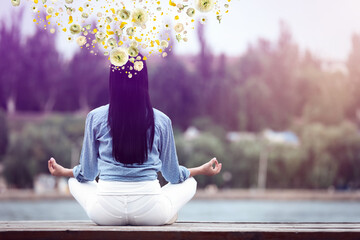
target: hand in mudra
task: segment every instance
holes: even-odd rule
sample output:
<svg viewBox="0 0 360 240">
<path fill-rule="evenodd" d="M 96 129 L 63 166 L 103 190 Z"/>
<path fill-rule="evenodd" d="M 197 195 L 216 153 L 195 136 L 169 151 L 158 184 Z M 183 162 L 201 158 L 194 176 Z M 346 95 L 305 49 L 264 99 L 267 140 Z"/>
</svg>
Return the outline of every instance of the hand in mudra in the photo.
<svg viewBox="0 0 360 240">
<path fill-rule="evenodd" d="M 200 166 L 202 175 L 211 176 L 218 174 L 221 170 L 222 166 L 222 164 L 218 162 L 216 158 L 213 158 L 208 162 Z"/>
<path fill-rule="evenodd" d="M 54 158 L 50 158 L 48 161 L 48 168 L 51 175 L 61 177 L 74 177 L 72 170 L 72 169 L 65 168 L 59 164 L 58 164 Z"/>
</svg>

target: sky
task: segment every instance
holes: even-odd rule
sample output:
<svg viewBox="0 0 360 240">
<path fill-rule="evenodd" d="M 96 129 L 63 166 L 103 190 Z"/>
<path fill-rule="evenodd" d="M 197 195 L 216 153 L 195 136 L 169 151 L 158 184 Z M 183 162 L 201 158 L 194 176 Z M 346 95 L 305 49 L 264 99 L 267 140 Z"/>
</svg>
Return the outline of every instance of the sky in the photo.
<svg viewBox="0 0 360 240">
<path fill-rule="evenodd" d="M 275 41 L 279 34 L 279 24 L 281 20 L 286 23 L 293 35 L 294 41 L 300 45 L 301 50 L 307 49 L 322 59 L 338 61 L 345 61 L 351 49 L 351 38 L 352 34 L 356 33 L 360 34 L 360 0 L 301 0 L 297 1 L 293 0 L 232 0 L 228 14 L 224 16 L 220 25 L 215 18 L 209 18 L 206 27 L 206 37 L 212 50 L 216 54 L 224 53 L 230 56 L 238 56 L 246 50 L 249 43 L 255 43 L 259 37 Z M 189 35 L 189 42 L 176 45 L 176 52 L 180 54 L 197 53 L 199 50 L 198 42 L 195 33 Z M 0 19 L 4 19 L 8 20 L 12 11 L 18 11 L 11 5 L 10 0 L 2 0 L 0 11 Z M 23 28 L 29 35 L 33 30 L 35 25 L 32 21 L 32 14 L 31 9 L 27 6 L 26 13 L 26 17 L 23 23 Z M 64 50 L 65 55 L 70 54 L 75 50 L 74 44 L 70 44 L 63 40 L 59 40 L 58 43 L 59 48 Z"/>
</svg>

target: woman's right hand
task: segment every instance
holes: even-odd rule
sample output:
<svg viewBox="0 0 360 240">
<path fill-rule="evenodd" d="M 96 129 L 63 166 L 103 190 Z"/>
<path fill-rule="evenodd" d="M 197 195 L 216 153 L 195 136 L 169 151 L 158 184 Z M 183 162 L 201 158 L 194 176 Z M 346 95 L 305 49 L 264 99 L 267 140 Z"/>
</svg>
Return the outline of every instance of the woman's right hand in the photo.
<svg viewBox="0 0 360 240">
<path fill-rule="evenodd" d="M 196 176 L 197 175 L 201 175 L 212 176 L 217 174 L 221 171 L 222 165 L 222 164 L 218 162 L 216 158 L 213 158 L 208 162 L 198 167 L 192 168 L 189 169 L 190 173 L 190 177 Z"/>
</svg>

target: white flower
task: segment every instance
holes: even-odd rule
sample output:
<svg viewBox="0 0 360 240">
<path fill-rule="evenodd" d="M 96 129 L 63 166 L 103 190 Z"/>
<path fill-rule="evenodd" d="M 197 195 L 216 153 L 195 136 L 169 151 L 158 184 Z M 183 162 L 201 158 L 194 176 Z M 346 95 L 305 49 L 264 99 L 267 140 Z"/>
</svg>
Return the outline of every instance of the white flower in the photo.
<svg viewBox="0 0 360 240">
<path fill-rule="evenodd" d="M 72 24 L 69 29 L 71 30 L 69 31 L 73 34 L 79 34 L 81 31 L 81 26 L 78 24 Z"/>
<path fill-rule="evenodd" d="M 82 36 L 79 36 L 76 40 L 76 42 L 80 47 L 86 44 L 87 40 L 86 41 L 86 37 Z"/>
<path fill-rule="evenodd" d="M 139 51 L 137 47 L 134 47 L 132 46 L 128 48 L 128 54 L 132 57 L 136 57 L 139 53 Z"/>
<path fill-rule="evenodd" d="M 137 56 L 136 59 L 138 61 L 142 60 L 141 59 L 141 56 Z"/>
<path fill-rule="evenodd" d="M 96 27 L 98 28 L 96 29 L 100 29 L 104 28 L 104 25 L 100 23 L 98 23 Z"/>
<path fill-rule="evenodd" d="M 88 24 L 84 26 L 85 29 L 90 30 L 91 28 L 91 24 Z"/>
<path fill-rule="evenodd" d="M 51 28 L 50 31 L 51 34 L 54 34 L 55 32 L 55 28 Z"/>
<path fill-rule="evenodd" d="M 49 7 L 46 9 L 46 13 L 49 15 L 52 15 L 54 11 L 54 8 L 53 7 Z"/>
<path fill-rule="evenodd" d="M 224 7 L 227 8 L 229 7 L 229 4 L 224 4 Z"/>
<path fill-rule="evenodd" d="M 97 17 L 100 17 L 98 18 L 102 17 L 102 13 L 100 12 L 98 12 L 97 15 Z"/>
<path fill-rule="evenodd" d="M 174 28 L 175 31 L 179 33 L 183 31 L 184 29 L 184 27 L 182 23 L 177 23 Z"/>
<path fill-rule="evenodd" d="M 32 6 L 32 10 L 35 12 L 38 10 L 36 6 L 34 6 L 36 5 Z"/>
<path fill-rule="evenodd" d="M 113 65 L 118 67 L 121 66 L 125 65 L 128 62 L 129 58 L 127 51 L 123 48 L 119 47 L 111 51 L 110 56 L 110 61 Z"/>
<path fill-rule="evenodd" d="M 117 43 L 115 39 L 114 38 L 110 38 L 109 40 L 108 38 L 107 45 L 107 46 L 113 48 L 117 46 Z"/>
<path fill-rule="evenodd" d="M 88 18 L 89 17 L 88 13 L 84 13 L 86 12 L 82 13 L 81 17 L 82 15 L 82 18 Z"/>
<path fill-rule="evenodd" d="M 70 43 L 71 42 L 73 41 L 73 37 L 72 36 L 68 36 L 67 39 Z"/>
<path fill-rule="evenodd" d="M 156 9 L 157 11 L 161 11 L 161 7 L 157 7 Z"/>
<path fill-rule="evenodd" d="M 73 0 L 65 0 L 66 3 L 69 4 L 73 3 Z"/>
<path fill-rule="evenodd" d="M 168 55 L 166 52 L 163 52 L 162 55 L 163 59 L 164 58 Z"/>
<path fill-rule="evenodd" d="M 90 4 L 89 3 L 85 3 L 84 6 L 86 8 L 90 7 Z"/>
<path fill-rule="evenodd" d="M 164 48 L 167 48 L 169 45 L 168 41 L 164 40 L 163 39 L 160 43 L 160 46 Z"/>
<path fill-rule="evenodd" d="M 139 46 L 138 45 L 138 42 L 136 41 L 132 41 L 130 45 L 130 46 L 135 47 Z"/>
<path fill-rule="evenodd" d="M 142 61 L 136 61 L 134 64 L 134 69 L 137 71 L 141 71 L 143 69 L 144 65 Z"/>
<path fill-rule="evenodd" d="M 206 17 L 202 17 L 200 20 L 201 25 L 202 24 L 205 24 L 207 22 L 207 18 Z"/>
<path fill-rule="evenodd" d="M 102 42 L 105 38 L 106 36 L 104 32 L 100 32 L 100 31 L 95 34 L 95 35 L 97 42 Z"/>
<path fill-rule="evenodd" d="M 42 2 L 44 5 L 47 1 L 48 0 L 42 0 Z"/>
<path fill-rule="evenodd" d="M 212 0 L 196 0 L 195 5 L 196 8 L 201 12 L 208 12 L 212 10 L 214 6 L 214 1 Z"/>
<path fill-rule="evenodd" d="M 130 72 L 128 75 L 128 78 L 132 78 L 132 74 Z"/>
<path fill-rule="evenodd" d="M 138 9 L 135 9 L 132 13 L 131 17 L 133 22 L 138 25 L 141 25 L 147 22 L 148 18 L 148 14 L 147 13 L 144 9 L 140 8 L 136 8 Z"/>
<path fill-rule="evenodd" d="M 128 28 L 127 28 L 126 32 L 129 36 L 133 36 L 134 34 L 134 28 L 130 27 Z"/>
<path fill-rule="evenodd" d="M 111 17 L 106 17 L 106 22 L 111 23 L 113 20 Z"/>
<path fill-rule="evenodd" d="M 188 40 L 188 38 L 184 37 L 183 40 L 185 42 L 189 41 Z"/>
<path fill-rule="evenodd" d="M 219 22 L 220 23 L 221 23 L 222 17 L 223 16 L 219 15 L 218 14 L 217 19 Z"/>
<path fill-rule="evenodd" d="M 186 12 L 186 13 L 189 17 L 193 17 L 195 14 L 195 9 L 193 8 L 188 8 Z"/>
<path fill-rule="evenodd" d="M 130 15 L 130 11 L 126 10 L 127 9 L 124 9 L 117 11 L 118 14 L 122 20 L 126 20 L 129 19 Z"/>
<path fill-rule="evenodd" d="M 114 31 L 115 35 L 120 36 L 122 35 L 123 31 L 122 29 L 117 29 Z"/>
</svg>

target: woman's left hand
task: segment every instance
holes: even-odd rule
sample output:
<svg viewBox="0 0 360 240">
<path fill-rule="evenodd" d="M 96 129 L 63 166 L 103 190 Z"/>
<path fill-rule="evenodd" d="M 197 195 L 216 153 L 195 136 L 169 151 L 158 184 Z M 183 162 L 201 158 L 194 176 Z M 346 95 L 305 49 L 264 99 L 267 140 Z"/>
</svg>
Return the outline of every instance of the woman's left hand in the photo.
<svg viewBox="0 0 360 240">
<path fill-rule="evenodd" d="M 50 160 L 48 160 L 48 168 L 51 175 L 56 176 L 70 177 L 74 177 L 73 174 L 72 169 L 69 169 L 65 168 L 59 164 L 58 164 L 54 158 L 50 158 Z"/>
</svg>

